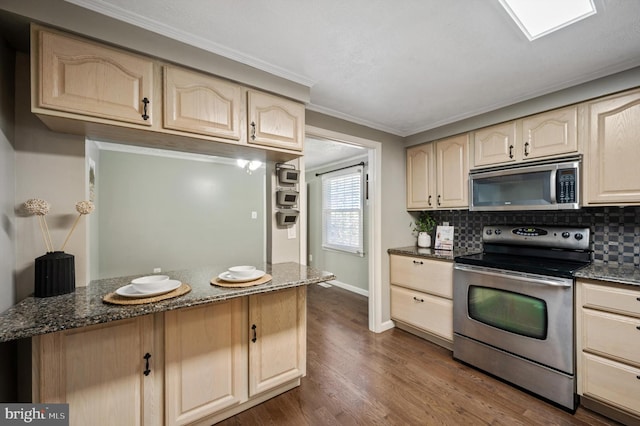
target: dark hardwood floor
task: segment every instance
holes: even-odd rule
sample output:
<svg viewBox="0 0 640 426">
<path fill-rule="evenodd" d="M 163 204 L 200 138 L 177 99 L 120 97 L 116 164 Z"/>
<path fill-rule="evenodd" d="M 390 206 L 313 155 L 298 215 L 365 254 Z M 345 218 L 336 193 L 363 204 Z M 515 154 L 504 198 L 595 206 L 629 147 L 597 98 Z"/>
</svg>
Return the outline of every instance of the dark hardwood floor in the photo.
<svg viewBox="0 0 640 426">
<path fill-rule="evenodd" d="M 581 407 L 573 415 L 472 368 L 453 360 L 450 351 L 400 330 L 394 329 L 377 335 L 367 330 L 367 298 L 335 287 L 326 288 L 312 284 L 308 289 L 308 337 L 307 376 L 303 378 L 301 386 L 220 423 L 222 425 L 531 425 L 612 425 L 616 423 Z"/>
</svg>

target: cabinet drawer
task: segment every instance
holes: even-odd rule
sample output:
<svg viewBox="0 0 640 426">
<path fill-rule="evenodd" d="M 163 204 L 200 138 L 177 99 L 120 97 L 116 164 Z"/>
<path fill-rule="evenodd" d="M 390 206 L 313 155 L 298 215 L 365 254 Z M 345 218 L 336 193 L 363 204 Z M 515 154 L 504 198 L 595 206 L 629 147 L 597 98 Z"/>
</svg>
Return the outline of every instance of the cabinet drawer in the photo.
<svg viewBox="0 0 640 426">
<path fill-rule="evenodd" d="M 390 258 L 390 275 L 391 283 L 416 290 L 452 299 L 453 265 L 451 262 L 432 260 L 422 258 L 392 255 Z"/>
<path fill-rule="evenodd" d="M 584 359 L 583 372 L 584 376 L 583 385 L 583 391 L 584 395 L 593 396 L 605 402 L 631 412 L 636 415 L 640 414 L 640 374 L 640 369 L 635 368 L 590 354 L 583 354 Z"/>
<path fill-rule="evenodd" d="M 579 302 L 581 306 L 591 308 L 599 309 L 632 316 L 640 317 L 640 291 L 626 288 L 601 285 L 596 284 L 582 283 L 582 296 Z"/>
<path fill-rule="evenodd" d="M 451 300 L 426 294 L 396 286 L 391 286 L 391 318 L 401 321 L 441 337 L 449 341 L 453 339 L 452 323 L 453 311 L 453 304 Z"/>
<path fill-rule="evenodd" d="M 614 357 L 624 362 L 632 363 L 640 367 L 640 319 L 586 309 L 582 309 L 583 334 L 582 339 L 583 339 L 582 346 L 584 350 L 596 352 L 609 356 Z"/>
</svg>

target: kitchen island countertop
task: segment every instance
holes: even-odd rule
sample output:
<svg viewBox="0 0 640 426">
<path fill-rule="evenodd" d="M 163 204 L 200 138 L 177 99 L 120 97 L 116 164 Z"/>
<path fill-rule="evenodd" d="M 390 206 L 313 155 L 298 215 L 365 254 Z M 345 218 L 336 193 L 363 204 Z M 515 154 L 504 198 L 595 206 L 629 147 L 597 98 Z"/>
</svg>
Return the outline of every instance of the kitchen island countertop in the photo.
<svg viewBox="0 0 640 426">
<path fill-rule="evenodd" d="M 0 314 L 0 342 L 32 337 L 37 335 L 96 324 L 209 303 L 239 297 L 327 281 L 337 278 L 332 273 L 318 270 L 296 263 L 264 264 L 263 269 L 273 277 L 270 282 L 256 286 L 240 288 L 226 288 L 210 285 L 210 280 L 225 271 L 225 267 L 204 267 L 163 273 L 190 286 L 192 291 L 182 296 L 153 303 L 134 305 L 115 305 L 102 302 L 104 296 L 129 283 L 141 275 L 95 280 L 85 287 L 77 287 L 74 292 L 58 296 L 43 298 L 28 297 Z"/>
</svg>

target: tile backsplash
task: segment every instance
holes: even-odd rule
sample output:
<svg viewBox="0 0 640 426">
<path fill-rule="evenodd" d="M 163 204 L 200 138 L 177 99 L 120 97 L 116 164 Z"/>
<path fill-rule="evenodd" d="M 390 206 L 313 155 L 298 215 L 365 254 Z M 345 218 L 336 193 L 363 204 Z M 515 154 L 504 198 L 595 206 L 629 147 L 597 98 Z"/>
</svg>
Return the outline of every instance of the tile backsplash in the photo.
<svg viewBox="0 0 640 426">
<path fill-rule="evenodd" d="M 481 252 L 482 246 L 481 232 L 484 225 L 535 225 L 589 227 L 591 231 L 590 245 L 593 252 L 593 261 L 599 263 L 640 267 L 640 207 L 632 207 L 585 207 L 577 211 L 555 212 L 544 211 L 540 212 L 532 211 L 504 212 L 472 212 L 465 210 L 435 211 L 430 212 L 439 225 L 446 221 L 455 228 L 455 236 L 456 246 L 465 249 Z"/>
</svg>

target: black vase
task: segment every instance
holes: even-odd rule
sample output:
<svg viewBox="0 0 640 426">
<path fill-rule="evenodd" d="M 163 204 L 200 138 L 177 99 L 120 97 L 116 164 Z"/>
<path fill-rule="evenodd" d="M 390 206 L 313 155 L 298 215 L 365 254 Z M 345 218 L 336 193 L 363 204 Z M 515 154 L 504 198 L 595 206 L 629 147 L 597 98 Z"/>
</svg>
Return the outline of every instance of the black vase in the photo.
<svg viewBox="0 0 640 426">
<path fill-rule="evenodd" d="M 47 297 L 70 293 L 75 290 L 75 273 L 74 256 L 60 251 L 53 251 L 35 259 L 35 297 Z"/>
</svg>

